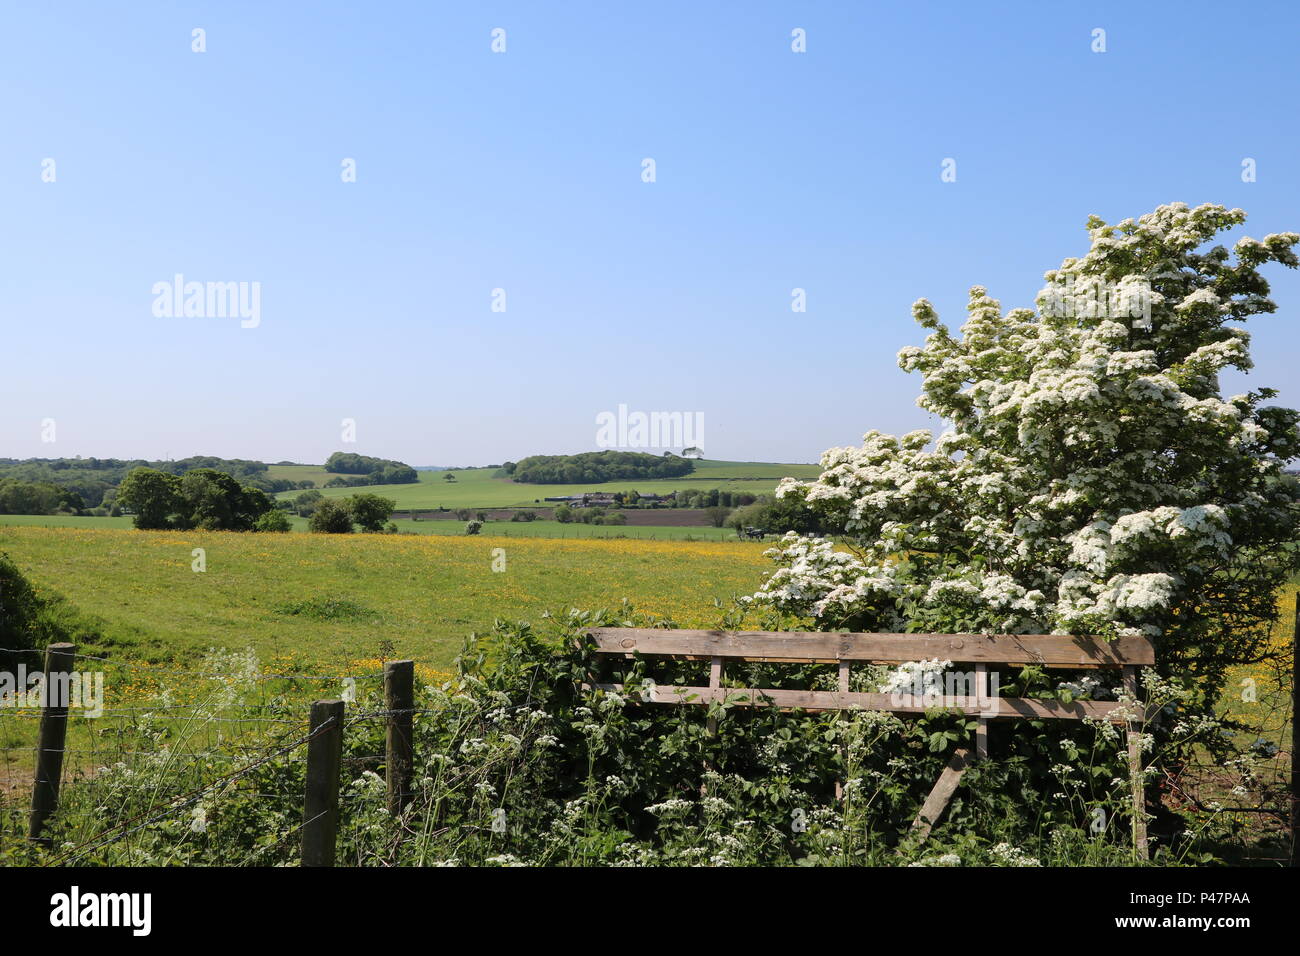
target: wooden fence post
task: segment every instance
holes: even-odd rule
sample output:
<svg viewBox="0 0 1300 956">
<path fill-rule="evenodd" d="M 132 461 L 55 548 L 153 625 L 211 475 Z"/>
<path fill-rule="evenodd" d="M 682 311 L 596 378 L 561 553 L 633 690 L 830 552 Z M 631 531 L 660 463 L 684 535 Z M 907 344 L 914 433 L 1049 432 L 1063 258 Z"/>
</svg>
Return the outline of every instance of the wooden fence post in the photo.
<svg viewBox="0 0 1300 956">
<path fill-rule="evenodd" d="M 1145 778 L 1143 772 L 1141 748 L 1143 722 L 1129 721 L 1127 733 L 1128 753 L 1132 795 L 1132 837 L 1136 856 L 1143 861 L 1148 859 L 1148 842 L 1145 806 Z M 1135 666 L 1125 666 L 1123 670 L 1123 683 L 1126 691 L 1134 700 L 1136 706 L 1141 707 L 1139 692 L 1139 669 Z"/>
<path fill-rule="evenodd" d="M 338 822 L 338 796 L 344 712 L 343 700 L 314 701 L 311 706 L 308 731 L 313 735 L 308 743 L 301 866 L 333 866 Z"/>
<path fill-rule="evenodd" d="M 410 660 L 385 662 L 384 669 L 385 704 L 388 711 L 386 729 L 386 777 L 389 813 L 398 816 L 410 801 L 412 796 L 410 785 L 413 757 L 414 662 Z"/>
<path fill-rule="evenodd" d="M 69 643 L 55 643 L 47 646 L 43 682 L 44 696 L 29 825 L 29 840 L 48 844 L 48 839 L 41 836 L 46 821 L 57 809 L 66 739 L 67 718 L 70 693 L 70 675 L 73 670 L 76 645 Z"/>
<path fill-rule="evenodd" d="M 989 719 L 980 714 L 975 735 L 975 756 L 977 760 L 985 760 L 988 756 L 988 733 Z M 978 662 L 975 666 L 976 684 L 976 696 L 982 702 L 986 702 L 991 699 L 990 686 L 986 665 Z"/>
<path fill-rule="evenodd" d="M 837 688 L 839 693 L 850 693 L 851 664 L 849 660 L 840 660 L 837 665 Z M 835 798 L 837 802 L 843 801 L 845 794 L 845 783 L 841 780 L 835 780 Z M 839 751 L 841 758 L 847 768 L 848 751 L 846 747 L 840 746 Z"/>
</svg>

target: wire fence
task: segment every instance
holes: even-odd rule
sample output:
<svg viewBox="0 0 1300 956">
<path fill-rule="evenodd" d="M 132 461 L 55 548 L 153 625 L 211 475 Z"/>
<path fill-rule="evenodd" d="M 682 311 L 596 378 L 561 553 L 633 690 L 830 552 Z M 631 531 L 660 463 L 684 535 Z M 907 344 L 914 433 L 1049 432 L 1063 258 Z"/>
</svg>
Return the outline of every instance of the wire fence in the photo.
<svg viewBox="0 0 1300 956">
<path fill-rule="evenodd" d="M 57 865 L 101 862 L 110 848 L 114 861 L 131 857 L 133 840 L 139 845 L 140 862 L 167 862 L 166 843 L 204 838 L 205 808 L 217 795 L 224 802 L 275 804 L 275 812 L 260 817 L 275 824 L 243 862 L 291 862 L 295 839 L 331 814 L 319 812 L 289 827 L 284 823 L 303 807 L 307 750 L 324 733 L 343 734 L 343 718 L 317 726 L 310 723 L 312 701 L 331 696 L 350 703 L 373 696 L 385 682 L 383 672 L 301 673 L 262 669 L 251 656 L 220 653 L 187 670 L 76 652 L 64 644 L 68 673 L 96 692 L 61 696 L 55 685 L 65 672 L 57 669 L 50 681 L 38 651 L 0 647 L 0 658 L 15 661 L 14 673 L 29 680 L 0 687 L 0 861 Z M 356 748 L 338 761 L 354 768 L 382 768 L 387 757 L 382 727 L 354 741 Z M 348 727 L 395 716 L 371 705 L 346 719 Z M 37 809 L 41 790 L 52 792 L 64 812 L 48 815 Z M 49 737 L 51 725 L 59 725 L 59 740 Z"/>
</svg>

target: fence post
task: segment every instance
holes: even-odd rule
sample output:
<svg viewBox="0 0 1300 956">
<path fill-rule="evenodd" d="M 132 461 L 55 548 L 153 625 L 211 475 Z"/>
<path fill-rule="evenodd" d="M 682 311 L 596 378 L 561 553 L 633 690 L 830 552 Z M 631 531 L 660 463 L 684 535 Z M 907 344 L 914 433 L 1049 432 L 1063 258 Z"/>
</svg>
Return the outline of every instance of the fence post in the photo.
<svg viewBox="0 0 1300 956">
<path fill-rule="evenodd" d="M 386 747 L 386 777 L 389 813 L 398 816 L 411 799 L 410 781 L 413 757 L 414 662 L 410 660 L 385 662 L 384 669 L 385 704 L 387 712 Z"/>
<path fill-rule="evenodd" d="M 338 795 L 344 711 L 344 701 L 335 699 L 312 702 L 308 729 L 312 736 L 308 743 L 301 864 L 305 867 L 333 866 L 338 822 Z"/>
<path fill-rule="evenodd" d="M 1132 799 L 1132 836 L 1134 851 L 1137 858 L 1145 861 L 1149 858 L 1147 826 L 1145 808 L 1145 779 L 1143 773 L 1141 738 L 1145 722 L 1129 721 L 1127 732 L 1127 740 Z M 1135 666 L 1124 666 L 1123 671 L 1123 683 L 1126 691 L 1140 709 L 1139 669 Z"/>
<path fill-rule="evenodd" d="M 57 808 L 66 738 L 67 717 L 70 694 L 70 673 L 75 668 L 74 660 L 76 645 L 69 643 L 56 643 L 47 645 L 44 672 L 43 690 L 44 694 L 29 825 L 29 840 L 48 844 L 48 839 L 41 836 L 46 821 Z"/>
</svg>

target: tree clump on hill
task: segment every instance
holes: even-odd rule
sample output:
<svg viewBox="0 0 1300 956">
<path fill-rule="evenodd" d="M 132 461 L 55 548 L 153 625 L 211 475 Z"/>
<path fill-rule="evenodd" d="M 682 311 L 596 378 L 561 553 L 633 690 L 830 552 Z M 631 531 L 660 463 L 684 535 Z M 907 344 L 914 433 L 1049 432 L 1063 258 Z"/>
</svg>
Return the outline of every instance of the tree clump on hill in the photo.
<svg viewBox="0 0 1300 956">
<path fill-rule="evenodd" d="M 150 468 L 136 468 L 125 477 L 118 489 L 117 501 L 134 513 L 134 526 L 141 529 L 253 531 L 259 518 L 274 507 L 271 501 L 261 489 L 242 485 L 228 474 L 213 469 L 199 468 L 180 475 L 169 474 Z"/>
<path fill-rule="evenodd" d="M 0 480 L 9 479 L 22 482 L 54 485 L 78 496 L 84 509 L 111 508 L 117 487 L 132 470 L 145 467 L 176 476 L 197 469 L 210 469 L 222 472 L 237 480 L 240 484 L 257 488 L 269 494 L 311 486 L 312 482 L 268 477 L 268 465 L 263 462 L 237 459 L 231 460 L 208 456 L 194 456 L 184 459 L 169 461 L 158 461 L 87 458 L 33 459 L 0 459 Z M 52 513 L 39 511 L 23 511 L 14 513 Z"/>
<path fill-rule="evenodd" d="M 505 470 L 515 482 L 542 484 L 591 484 L 611 481 L 681 477 L 694 471 L 694 462 L 677 456 L 664 457 L 643 453 L 606 450 L 572 455 L 544 456 L 530 456 L 515 463 L 506 463 Z"/>
<path fill-rule="evenodd" d="M 392 499 L 369 493 L 365 493 L 345 498 L 323 498 L 313 504 L 308 526 L 312 532 L 325 533 L 351 533 L 357 524 L 363 532 L 373 533 L 382 531 L 396 507 L 396 502 Z"/>
<path fill-rule="evenodd" d="M 351 453 L 335 452 L 327 460 L 324 467 L 327 472 L 342 475 L 359 476 L 364 480 L 331 479 L 325 487 L 365 484 L 393 484 L 414 483 L 419 481 L 419 476 L 415 469 L 405 463 Z"/>
</svg>

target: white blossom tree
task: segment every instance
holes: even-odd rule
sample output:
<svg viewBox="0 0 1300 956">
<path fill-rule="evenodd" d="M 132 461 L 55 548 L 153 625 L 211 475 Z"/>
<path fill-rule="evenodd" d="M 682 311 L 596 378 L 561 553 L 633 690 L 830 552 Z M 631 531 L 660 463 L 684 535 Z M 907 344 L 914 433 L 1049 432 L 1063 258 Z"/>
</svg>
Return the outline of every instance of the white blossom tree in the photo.
<svg viewBox="0 0 1300 956">
<path fill-rule="evenodd" d="M 1199 688 L 1203 704 L 1215 698 L 1229 664 L 1260 658 L 1276 608 L 1276 589 L 1297 567 L 1300 491 L 1282 467 L 1300 452 L 1296 411 L 1266 405 L 1276 392 L 1265 388 L 1225 398 L 1220 394 L 1220 370 L 1251 368 L 1245 319 L 1276 310 L 1257 267 L 1272 260 L 1296 268 L 1296 232 L 1201 250 L 1215 235 L 1246 220 L 1242 210 L 1174 204 L 1114 225 L 1090 219 L 1091 249 L 1050 272 L 1036 309 L 1003 310 L 980 286 L 970 290 L 967 321 L 954 336 L 924 298 L 912 306 L 915 319 L 930 332 L 923 347 L 903 348 L 898 364 L 923 376 L 919 405 L 951 424 L 935 443 L 929 430 L 895 437 L 871 430 L 860 448 L 832 448 L 822 457 L 823 474 L 812 482 L 783 481 L 777 495 L 799 497 L 848 542 L 851 554 L 829 541 L 788 535 L 772 553 L 779 567 L 750 602 L 827 627 L 883 631 L 1146 634 L 1155 638 L 1163 669 Z"/>
</svg>

